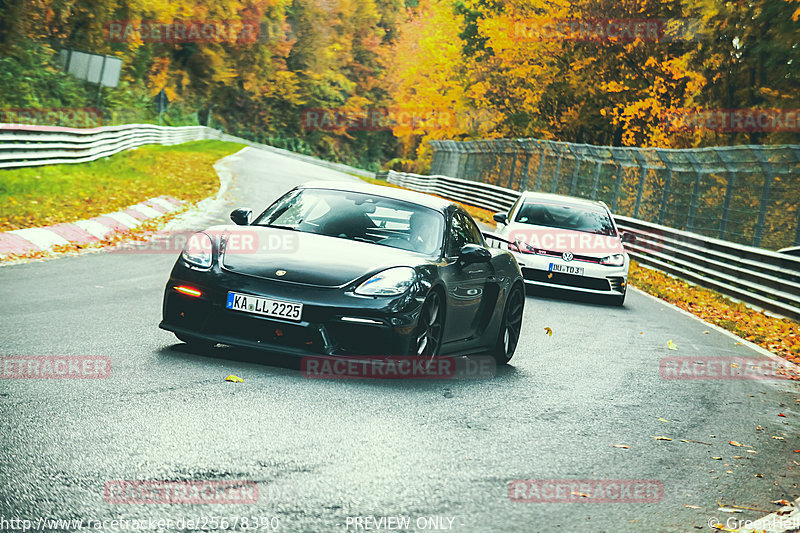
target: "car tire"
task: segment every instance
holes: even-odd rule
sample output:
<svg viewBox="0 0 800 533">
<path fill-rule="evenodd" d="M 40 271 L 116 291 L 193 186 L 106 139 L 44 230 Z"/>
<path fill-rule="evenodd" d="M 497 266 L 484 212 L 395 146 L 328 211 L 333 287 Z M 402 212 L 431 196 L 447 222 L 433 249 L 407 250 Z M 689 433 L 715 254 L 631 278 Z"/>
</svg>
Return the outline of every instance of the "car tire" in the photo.
<svg viewBox="0 0 800 533">
<path fill-rule="evenodd" d="M 188 335 L 175 333 L 175 335 L 178 339 L 186 344 L 191 348 L 198 349 L 206 349 L 214 347 L 216 344 L 215 342 L 195 337 Z"/>
<path fill-rule="evenodd" d="M 501 326 L 495 346 L 492 351 L 492 355 L 498 365 L 504 365 L 508 363 L 513 356 L 519 341 L 521 335 L 522 317 L 524 308 L 525 296 L 525 291 L 521 285 L 514 285 L 506 300 Z"/>
<path fill-rule="evenodd" d="M 441 348 L 444 325 L 444 305 L 440 293 L 434 290 L 428 296 L 423 304 L 418 318 L 414 336 L 413 355 L 421 357 L 434 357 L 438 355 Z"/>
</svg>

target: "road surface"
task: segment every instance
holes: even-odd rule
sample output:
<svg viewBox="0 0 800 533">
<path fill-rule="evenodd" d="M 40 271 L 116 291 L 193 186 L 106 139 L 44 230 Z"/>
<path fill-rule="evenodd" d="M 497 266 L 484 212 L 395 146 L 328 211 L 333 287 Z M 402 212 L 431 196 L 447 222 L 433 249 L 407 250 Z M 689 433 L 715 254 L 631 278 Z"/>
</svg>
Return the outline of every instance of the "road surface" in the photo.
<svg viewBox="0 0 800 533">
<path fill-rule="evenodd" d="M 669 380 L 659 374 L 659 362 L 666 357 L 758 357 L 757 353 L 696 320 L 639 293 L 630 293 L 624 308 L 540 294 L 527 297 L 522 340 L 511 365 L 491 379 L 447 381 L 374 380 L 364 381 L 307 379 L 282 357 L 223 347 L 195 353 L 159 328 L 162 294 L 175 254 L 90 254 L 0 268 L 0 336 L 3 356 L 90 355 L 110 357 L 113 371 L 107 379 L 0 379 L 0 517 L 8 519 L 75 519 L 108 520 L 267 517 L 283 531 L 378 531 L 398 522 L 363 522 L 364 517 L 408 517 L 411 531 L 447 527 L 457 532 L 518 531 L 710 531 L 708 519 L 726 520 L 732 515 L 716 511 L 720 502 L 773 512 L 772 500 L 798 498 L 798 383 L 778 380 Z M 234 207 L 249 206 L 258 211 L 296 184 L 313 179 L 356 179 L 327 169 L 255 149 L 247 149 L 228 160 L 234 179 L 224 199 L 211 211 L 193 219 L 193 226 L 223 222 Z M 256 504 L 112 504 L 103 499 L 104 486 L 116 480 L 247 480 L 259 484 Z M 515 480 L 649 480 L 664 488 L 657 502 L 593 503 L 579 494 L 577 503 L 526 503 L 510 499 L 509 484 Z M 745 511 L 734 518 L 757 518 L 765 512 Z M 231 373 L 244 379 L 243 384 L 223 381 Z M 0 530 L 17 531 L 13 525 L 0 523 Z M 76 531 L 75 524 L 54 529 Z M 679 350 L 666 349 L 671 339 Z M 731 446 L 733 440 L 751 448 Z"/>
</svg>

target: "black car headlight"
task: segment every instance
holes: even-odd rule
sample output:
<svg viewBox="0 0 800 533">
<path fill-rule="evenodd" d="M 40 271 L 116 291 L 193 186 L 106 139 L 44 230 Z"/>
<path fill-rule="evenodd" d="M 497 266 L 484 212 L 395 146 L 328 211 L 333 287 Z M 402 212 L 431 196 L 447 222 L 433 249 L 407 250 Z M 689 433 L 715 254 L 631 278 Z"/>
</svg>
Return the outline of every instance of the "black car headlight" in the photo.
<svg viewBox="0 0 800 533">
<path fill-rule="evenodd" d="M 191 265 L 202 268 L 210 268 L 213 261 L 213 243 L 210 236 L 202 232 L 197 232 L 189 238 L 181 254 L 182 259 Z"/>
<path fill-rule="evenodd" d="M 625 256 L 622 254 L 614 254 L 602 258 L 600 261 L 600 264 L 608 266 L 623 266 L 625 262 Z"/>
<path fill-rule="evenodd" d="M 414 269 L 410 267 L 392 267 L 376 274 L 365 281 L 354 290 L 356 294 L 368 296 L 397 296 L 402 294 L 408 290 L 413 284 L 416 279 L 416 273 Z"/>
</svg>

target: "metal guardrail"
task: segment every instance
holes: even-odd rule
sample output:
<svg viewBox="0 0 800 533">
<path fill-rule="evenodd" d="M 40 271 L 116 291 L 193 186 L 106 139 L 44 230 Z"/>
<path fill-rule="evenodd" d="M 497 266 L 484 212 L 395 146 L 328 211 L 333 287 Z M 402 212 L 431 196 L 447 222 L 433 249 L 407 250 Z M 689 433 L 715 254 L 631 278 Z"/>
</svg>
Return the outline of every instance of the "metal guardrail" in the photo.
<svg viewBox="0 0 800 533">
<path fill-rule="evenodd" d="M 201 126 L 167 127 L 145 124 L 136 124 L 88 129 L 67 128 L 10 124 L 0 124 L 0 168 L 15 168 L 55 164 L 87 162 L 110 156 L 125 150 L 148 144 L 158 144 L 169 145 L 198 140 L 213 138 L 212 130 Z"/>
<path fill-rule="evenodd" d="M 632 258 L 641 263 L 727 295 L 790 318 L 800 321 L 800 258 L 784 254 L 712 238 L 622 216 L 615 216 L 619 229 L 636 234 L 636 242 L 624 244 Z"/>
<path fill-rule="evenodd" d="M 800 320 L 800 258 L 758 248 L 739 244 L 628 217 L 615 215 L 618 228 L 636 235 L 636 242 L 624 244 L 630 255 L 639 262 L 759 307 L 796 320 Z M 426 176 L 389 171 L 387 181 L 410 189 L 433 194 L 493 211 L 507 211 L 521 193 L 494 185 L 443 176 Z"/>
<path fill-rule="evenodd" d="M 387 182 L 414 190 L 437 195 L 471 205 L 495 211 L 506 211 L 520 195 L 520 192 L 493 185 L 437 175 L 426 176 L 407 173 L 402 173 L 390 170 L 386 176 Z"/>
<path fill-rule="evenodd" d="M 133 124 L 86 129 L 18 124 L 0 124 L 0 169 L 87 162 L 110 156 L 129 149 L 149 144 L 170 145 L 199 140 L 212 139 L 239 143 L 338 171 L 370 178 L 373 173 L 346 165 L 326 161 L 237 137 L 203 126 L 170 127 L 147 124 Z"/>
<path fill-rule="evenodd" d="M 430 141 L 434 150 L 430 173 L 493 184 L 517 190 L 530 190 L 563 194 L 605 201 L 615 212 L 634 218 L 757 247 L 780 248 L 800 243 L 800 145 L 756 145 L 685 149 L 666 149 L 600 146 L 532 139 L 497 139 L 469 141 Z"/>
</svg>

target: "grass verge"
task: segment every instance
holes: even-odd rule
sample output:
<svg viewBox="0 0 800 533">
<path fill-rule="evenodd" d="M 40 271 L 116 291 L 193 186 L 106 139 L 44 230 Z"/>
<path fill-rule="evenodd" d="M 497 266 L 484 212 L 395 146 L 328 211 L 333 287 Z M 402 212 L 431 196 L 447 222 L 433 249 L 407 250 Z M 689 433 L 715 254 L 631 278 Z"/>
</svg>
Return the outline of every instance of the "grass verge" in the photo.
<svg viewBox="0 0 800 533">
<path fill-rule="evenodd" d="M 645 292 L 679 307 L 710 323 L 717 325 L 782 357 L 793 363 L 800 364 L 800 323 L 787 319 L 773 317 L 735 301 L 715 291 L 694 285 L 657 270 L 646 268 L 631 260 L 629 275 L 629 283 Z M 456 202 L 463 206 L 476 220 L 493 225 L 492 211 Z M 368 182 L 380 185 L 396 186 L 377 179 L 361 178 Z"/>
<path fill-rule="evenodd" d="M 148 145 L 89 163 L 55 165 L 0 170 L 0 231 L 37 227 L 89 218 L 121 209 L 153 197 L 167 195 L 193 203 L 216 193 L 219 187 L 219 179 L 212 166 L 216 161 L 243 148 L 241 144 L 208 140 L 170 146 Z"/>
</svg>

